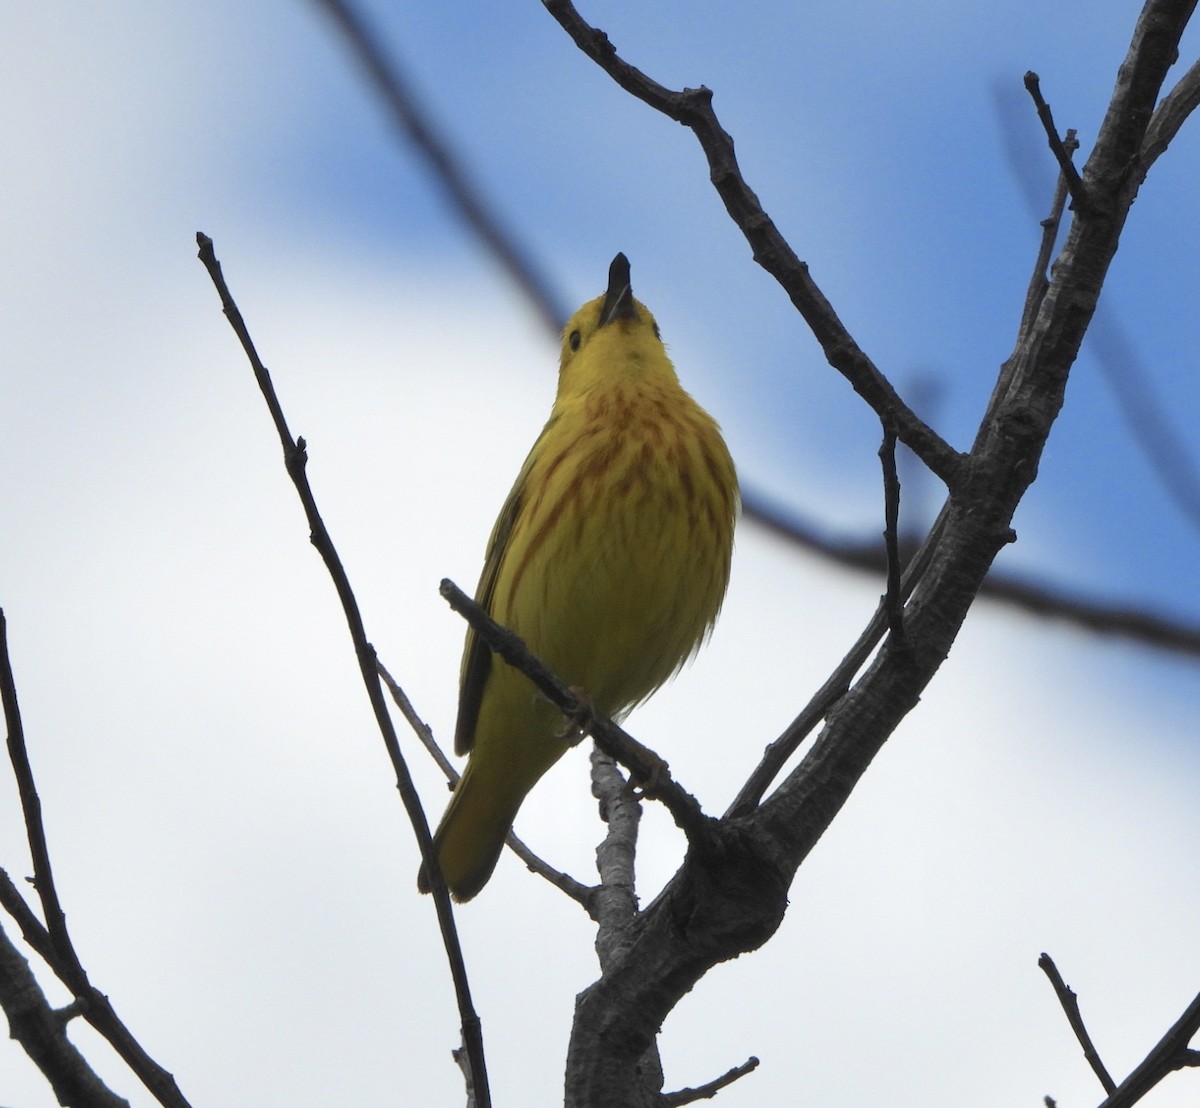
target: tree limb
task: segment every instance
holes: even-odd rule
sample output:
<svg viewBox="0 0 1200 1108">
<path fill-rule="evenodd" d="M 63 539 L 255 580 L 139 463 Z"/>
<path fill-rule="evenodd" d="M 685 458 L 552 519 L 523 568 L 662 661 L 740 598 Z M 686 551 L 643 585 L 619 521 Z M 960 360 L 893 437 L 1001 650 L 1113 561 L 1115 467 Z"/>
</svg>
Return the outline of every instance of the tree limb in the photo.
<svg viewBox="0 0 1200 1108">
<path fill-rule="evenodd" d="M 0 926 L 0 1005 L 8 1020 L 10 1037 L 20 1043 L 30 1058 L 46 1078 L 59 1102 L 77 1108 L 129 1108 L 129 1102 L 109 1089 L 66 1035 L 67 1020 L 53 1010 L 23 956 Z"/>
<path fill-rule="evenodd" d="M 711 1099 L 720 1091 L 757 1068 L 759 1064 L 759 1058 L 751 1056 L 746 1062 L 729 1070 L 717 1078 L 698 1087 L 680 1090 L 674 1093 L 667 1094 L 661 1099 L 665 1108 L 674 1108 L 696 1102 L 701 1099 Z"/>
<path fill-rule="evenodd" d="M 1060 137 L 1049 106 L 1042 95 L 1040 88 L 1040 79 L 1036 73 L 1030 71 L 1025 74 L 1024 85 L 1034 102 L 1039 119 L 1046 133 L 1049 146 L 1059 166 L 1061 178 L 1072 198 L 1072 206 L 1077 210 L 1085 210 L 1090 203 L 1084 184 L 1071 158 L 1071 151 Z"/>
<path fill-rule="evenodd" d="M 439 590 L 455 612 L 462 615 L 490 649 L 530 679 L 542 694 L 585 734 L 589 734 L 601 749 L 630 769 L 649 795 L 662 802 L 691 842 L 704 842 L 711 834 L 713 820 L 704 814 L 695 798 L 672 779 L 666 763 L 656 754 L 638 742 L 611 720 L 594 712 L 590 704 L 567 685 L 530 651 L 517 635 L 493 621 L 484 609 L 449 580 L 444 579 Z"/>
<path fill-rule="evenodd" d="M 712 965 L 762 944 L 779 925 L 792 877 L 832 821 L 879 750 L 916 703 L 947 654 L 999 550 L 1012 539 L 1011 518 L 1031 482 L 1064 397 L 1066 384 L 1139 184 L 1130 173 L 1156 99 L 1194 4 L 1181 0 L 1150 0 L 1139 19 L 1095 148 L 1081 174 L 1091 203 L 1075 215 L 1038 313 L 1003 368 L 967 460 L 955 467 L 934 550 L 906 605 L 904 645 L 885 638 L 865 671 L 825 715 L 825 728 L 778 790 L 748 815 L 721 821 L 712 857 L 690 850 L 679 872 L 641 916 L 629 954 L 578 998 L 568 1064 L 567 1105 L 616 1106 L 621 1093 L 632 1088 L 631 1070 L 674 1005 Z M 604 37 L 580 21 L 566 0 L 543 0 L 587 53 L 635 95 L 645 79 L 620 63 Z M 710 156 L 714 182 L 735 218 L 736 165 Z M 708 109 L 707 93 L 684 93 L 673 118 Z M 687 920 L 686 942 L 674 921 Z M 732 143 L 719 131 L 718 145 Z"/>
<path fill-rule="evenodd" d="M 916 415 L 853 339 L 800 260 L 769 217 L 742 176 L 736 160 L 732 138 L 722 128 L 711 106 L 712 94 L 708 88 L 669 90 L 620 58 L 604 32 L 586 23 L 569 0 L 542 0 L 545 7 L 578 46 L 622 88 L 651 107 L 693 130 L 707 158 L 712 182 L 728 212 L 751 246 L 755 261 L 777 280 L 811 329 L 831 366 L 840 372 L 883 421 L 894 426 L 897 436 L 950 488 L 956 486 L 964 458 Z"/>
</svg>

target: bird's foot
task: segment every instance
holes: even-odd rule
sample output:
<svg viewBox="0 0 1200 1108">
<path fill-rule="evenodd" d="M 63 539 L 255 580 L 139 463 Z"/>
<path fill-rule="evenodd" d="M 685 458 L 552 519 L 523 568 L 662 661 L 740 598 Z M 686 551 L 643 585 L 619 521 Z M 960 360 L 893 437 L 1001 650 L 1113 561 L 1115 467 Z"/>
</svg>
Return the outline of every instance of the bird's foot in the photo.
<svg viewBox="0 0 1200 1108">
<path fill-rule="evenodd" d="M 626 794 L 639 800 L 645 797 L 654 797 L 663 782 L 670 779 L 668 763 L 649 748 L 641 747 L 641 753 L 649 771 L 645 776 L 631 777 L 623 788 Z"/>
<path fill-rule="evenodd" d="M 595 716 L 594 706 L 585 689 L 572 685 L 569 690 L 579 703 L 577 711 L 569 715 L 564 715 L 562 725 L 554 737 L 567 741 L 570 745 L 577 745 L 587 733 Z"/>
</svg>

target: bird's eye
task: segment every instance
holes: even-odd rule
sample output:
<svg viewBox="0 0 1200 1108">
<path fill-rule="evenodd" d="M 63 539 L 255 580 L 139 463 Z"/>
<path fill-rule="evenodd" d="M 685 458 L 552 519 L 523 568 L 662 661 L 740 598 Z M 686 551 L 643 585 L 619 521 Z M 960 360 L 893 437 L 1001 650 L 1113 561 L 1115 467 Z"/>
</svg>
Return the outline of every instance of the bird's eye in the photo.
<svg viewBox="0 0 1200 1108">
<path fill-rule="evenodd" d="M 581 334 L 579 330 L 573 330 L 569 336 L 568 342 L 572 351 L 578 351 L 581 341 Z"/>
</svg>

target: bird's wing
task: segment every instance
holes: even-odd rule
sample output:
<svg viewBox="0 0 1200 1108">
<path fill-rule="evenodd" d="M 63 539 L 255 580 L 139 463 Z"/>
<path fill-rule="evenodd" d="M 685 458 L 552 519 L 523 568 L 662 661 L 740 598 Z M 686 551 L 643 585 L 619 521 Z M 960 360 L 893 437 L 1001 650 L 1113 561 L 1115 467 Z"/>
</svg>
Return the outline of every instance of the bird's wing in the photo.
<svg viewBox="0 0 1200 1108">
<path fill-rule="evenodd" d="M 484 568 L 476 592 L 475 600 L 494 618 L 493 603 L 496 582 L 507 553 L 510 539 L 524 502 L 527 481 L 542 440 L 553 423 L 552 418 L 534 444 L 495 523 L 488 545 Z M 455 735 L 455 753 L 461 756 L 469 753 L 474 744 L 476 726 L 484 691 L 493 663 L 492 652 L 472 629 L 468 627 L 460 675 L 460 693 Z"/>
</svg>

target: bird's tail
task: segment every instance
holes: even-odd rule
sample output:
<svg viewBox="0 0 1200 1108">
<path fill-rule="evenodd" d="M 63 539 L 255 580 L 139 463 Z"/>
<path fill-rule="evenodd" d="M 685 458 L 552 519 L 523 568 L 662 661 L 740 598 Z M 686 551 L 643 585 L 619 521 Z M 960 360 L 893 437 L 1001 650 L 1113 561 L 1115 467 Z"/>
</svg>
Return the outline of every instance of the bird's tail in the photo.
<svg viewBox="0 0 1200 1108">
<path fill-rule="evenodd" d="M 529 786 L 515 794 L 510 782 L 486 780 L 488 774 L 478 772 L 479 760 L 472 757 L 468 762 L 434 837 L 433 844 L 443 878 L 454 900 L 464 902 L 473 898 L 487 882 L 493 872 L 518 809 Z M 418 886 L 421 892 L 431 891 L 426 869 L 423 864 L 418 876 Z"/>
</svg>

